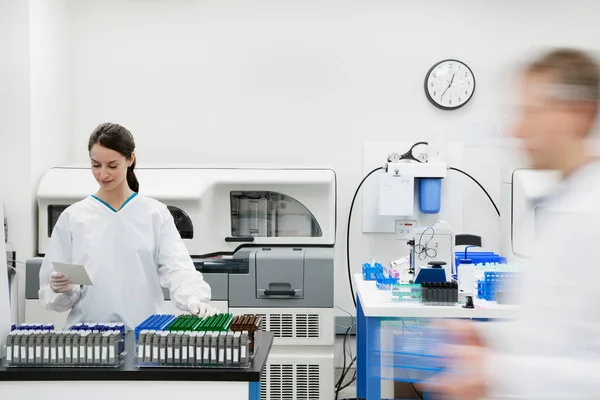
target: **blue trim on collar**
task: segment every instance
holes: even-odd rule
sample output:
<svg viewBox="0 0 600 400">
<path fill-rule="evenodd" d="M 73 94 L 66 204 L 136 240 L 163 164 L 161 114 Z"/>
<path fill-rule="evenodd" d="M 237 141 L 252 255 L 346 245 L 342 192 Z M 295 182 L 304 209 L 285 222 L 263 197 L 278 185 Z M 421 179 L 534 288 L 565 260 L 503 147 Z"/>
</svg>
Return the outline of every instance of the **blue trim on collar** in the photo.
<svg viewBox="0 0 600 400">
<path fill-rule="evenodd" d="M 119 210 L 114 209 L 111 205 L 106 202 L 98 197 L 94 195 L 91 195 L 91 197 L 95 199 L 107 207 L 112 211 L 116 213 L 117 212 L 119 211 L 135 197 L 136 197 L 138 193 L 134 192 L 122 205 L 119 209 Z"/>
</svg>

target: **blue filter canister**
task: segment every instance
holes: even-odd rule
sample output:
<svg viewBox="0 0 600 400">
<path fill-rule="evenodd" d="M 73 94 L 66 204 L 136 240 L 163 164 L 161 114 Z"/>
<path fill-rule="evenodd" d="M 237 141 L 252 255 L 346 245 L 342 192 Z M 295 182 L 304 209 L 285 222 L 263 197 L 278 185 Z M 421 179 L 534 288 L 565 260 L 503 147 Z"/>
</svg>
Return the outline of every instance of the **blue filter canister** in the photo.
<svg viewBox="0 0 600 400">
<path fill-rule="evenodd" d="M 419 207 L 421 212 L 425 214 L 436 214 L 440 212 L 441 196 L 441 183 L 442 179 L 438 178 L 423 178 L 419 180 Z"/>
</svg>

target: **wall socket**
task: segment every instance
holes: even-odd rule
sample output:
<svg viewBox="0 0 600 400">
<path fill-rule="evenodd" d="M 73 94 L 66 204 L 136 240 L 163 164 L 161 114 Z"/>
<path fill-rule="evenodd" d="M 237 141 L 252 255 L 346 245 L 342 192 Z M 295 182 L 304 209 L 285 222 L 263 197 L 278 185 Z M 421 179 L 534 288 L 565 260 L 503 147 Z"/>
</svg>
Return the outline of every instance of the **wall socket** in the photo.
<svg viewBox="0 0 600 400">
<path fill-rule="evenodd" d="M 396 230 L 396 240 L 410 240 L 414 238 L 414 229 L 416 228 L 417 220 L 397 220 L 395 224 Z"/>
</svg>

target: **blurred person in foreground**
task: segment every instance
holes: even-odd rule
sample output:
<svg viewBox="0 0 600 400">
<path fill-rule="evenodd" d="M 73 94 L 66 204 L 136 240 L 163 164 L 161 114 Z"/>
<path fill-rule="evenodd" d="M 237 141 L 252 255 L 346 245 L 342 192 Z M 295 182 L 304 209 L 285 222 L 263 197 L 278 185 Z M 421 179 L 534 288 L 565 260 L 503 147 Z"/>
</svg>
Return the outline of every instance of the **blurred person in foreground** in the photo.
<svg viewBox="0 0 600 400">
<path fill-rule="evenodd" d="M 514 135 L 523 143 L 533 169 L 561 171 L 562 179 L 558 188 L 539 205 L 536 214 L 536 238 L 535 255 L 528 263 L 521 287 L 517 316 L 513 321 L 484 323 L 450 322 L 443 324 L 453 336 L 453 344 L 443 350 L 449 359 L 446 371 L 429 381 L 426 389 L 444 399 L 561 399 L 600 399 L 600 263 L 596 259 L 600 244 L 600 163 L 592 155 L 587 143 L 597 116 L 600 93 L 599 66 L 591 56 L 579 50 L 560 49 L 551 51 L 530 64 L 523 72 L 520 89 L 520 120 Z"/>
</svg>

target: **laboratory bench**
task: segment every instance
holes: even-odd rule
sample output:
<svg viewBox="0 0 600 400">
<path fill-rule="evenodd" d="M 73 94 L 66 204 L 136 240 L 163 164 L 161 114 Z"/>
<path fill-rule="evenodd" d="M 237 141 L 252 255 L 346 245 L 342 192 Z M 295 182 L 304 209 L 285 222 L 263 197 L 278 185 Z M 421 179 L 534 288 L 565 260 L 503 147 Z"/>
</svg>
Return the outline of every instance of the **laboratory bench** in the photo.
<svg viewBox="0 0 600 400">
<path fill-rule="evenodd" d="M 110 398 L 114 400 L 122 399 L 143 398 L 147 400 L 163 400 L 176 394 L 200 396 L 204 398 L 215 398 L 247 400 L 258 400 L 260 396 L 260 379 L 273 343 L 273 334 L 269 332 L 257 332 L 256 341 L 259 345 L 249 368 L 163 368 L 159 367 L 149 368 L 137 368 L 135 356 L 135 334 L 128 331 L 125 341 L 126 354 L 122 365 L 116 368 L 106 367 L 44 367 L 40 368 L 30 367 L 5 367 L 4 360 L 0 368 L 0 392 L 3 398 L 35 398 L 42 395 L 45 400 L 63 399 L 67 396 L 77 394 L 91 400 Z"/>
<path fill-rule="evenodd" d="M 356 358 L 357 372 L 357 398 L 377 399 L 381 398 L 381 386 L 382 380 L 391 379 L 389 368 L 384 372 L 387 367 L 382 365 L 382 358 L 385 354 L 384 347 L 389 345 L 386 341 L 385 323 L 389 321 L 409 321 L 429 320 L 435 318 L 490 319 L 510 319 L 515 317 L 518 307 L 509 305 L 499 305 L 493 302 L 475 301 L 475 308 L 463 308 L 460 304 L 452 305 L 427 305 L 417 302 L 403 302 L 393 301 L 390 290 L 380 290 L 377 286 L 375 281 L 364 281 L 362 274 L 354 274 L 354 287 L 356 298 L 356 332 L 357 354 Z M 409 329 L 401 330 L 410 333 Z M 398 362 L 397 356 L 393 361 Z M 404 366 L 402 373 L 406 373 Z"/>
</svg>

